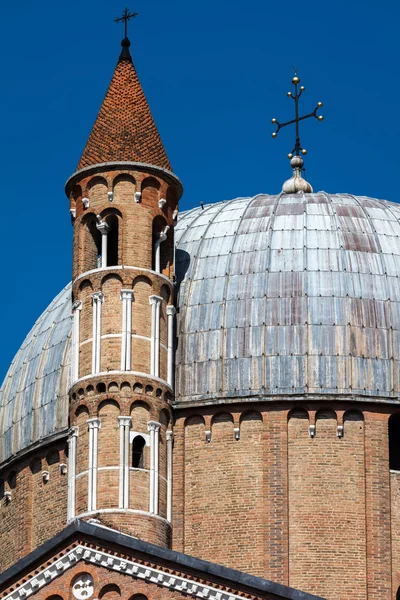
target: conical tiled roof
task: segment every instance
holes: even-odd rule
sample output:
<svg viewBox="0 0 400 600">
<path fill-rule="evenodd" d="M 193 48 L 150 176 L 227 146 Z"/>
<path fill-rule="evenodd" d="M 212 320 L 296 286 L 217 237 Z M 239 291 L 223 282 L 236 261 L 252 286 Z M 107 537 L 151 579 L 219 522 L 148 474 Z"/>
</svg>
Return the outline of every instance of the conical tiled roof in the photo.
<svg viewBox="0 0 400 600">
<path fill-rule="evenodd" d="M 100 163 L 125 161 L 140 162 L 146 163 L 169 170 L 172 169 L 143 91 L 129 52 L 129 42 L 126 38 L 122 43 L 123 49 L 107 92 L 78 165 L 77 170 Z"/>
</svg>

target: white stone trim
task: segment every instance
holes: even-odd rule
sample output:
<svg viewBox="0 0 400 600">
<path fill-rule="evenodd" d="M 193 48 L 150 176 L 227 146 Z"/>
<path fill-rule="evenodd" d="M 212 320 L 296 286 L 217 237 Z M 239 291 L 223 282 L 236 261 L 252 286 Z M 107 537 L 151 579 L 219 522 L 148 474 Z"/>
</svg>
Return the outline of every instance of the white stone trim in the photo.
<svg viewBox="0 0 400 600">
<path fill-rule="evenodd" d="M 143 268 L 138 267 L 131 265 L 119 265 L 117 266 L 111 266 L 109 267 L 92 269 L 88 271 L 81 274 L 74 279 L 73 285 L 79 280 L 87 277 L 92 274 L 98 273 L 98 272 L 110 270 L 113 271 L 122 270 L 126 270 L 131 269 L 140 272 L 156 275 L 162 278 L 172 286 L 172 281 L 166 276 L 154 270 Z"/>
<path fill-rule="evenodd" d="M 101 268 L 103 269 L 107 267 L 107 251 L 108 241 L 109 225 L 104 221 L 100 221 L 96 223 L 96 227 L 101 234 L 102 249 L 101 250 Z M 98 219 L 102 219 L 99 217 L 98 215 Z"/>
<path fill-rule="evenodd" d="M 97 476 L 98 454 L 98 433 L 101 423 L 99 418 L 88 419 L 87 421 L 89 433 L 88 464 L 88 511 L 95 511 L 97 506 Z"/>
<path fill-rule="evenodd" d="M 159 477 L 159 435 L 161 424 L 155 421 L 148 421 L 148 430 L 150 434 L 150 482 L 149 505 L 149 512 L 158 515 Z"/>
<path fill-rule="evenodd" d="M 148 433 L 141 432 L 137 431 L 131 431 L 130 434 L 130 443 L 132 444 L 135 438 L 139 436 L 140 436 L 145 440 L 146 446 L 146 447 L 150 447 L 150 437 Z"/>
<path fill-rule="evenodd" d="M 79 379 L 79 361 L 80 339 L 80 313 L 82 309 L 82 301 L 76 301 L 72 306 L 73 321 L 72 330 L 72 343 L 71 366 L 71 381 L 74 382 Z"/>
<path fill-rule="evenodd" d="M 104 295 L 100 292 L 96 292 L 91 294 L 93 306 L 93 313 L 92 336 L 92 374 L 100 372 L 101 346 L 101 320 L 102 304 L 104 300 Z"/>
<path fill-rule="evenodd" d="M 150 372 L 150 376 L 159 377 L 160 349 L 160 312 L 162 300 L 162 297 L 155 295 L 149 296 L 149 302 L 151 306 L 151 349 Z"/>
<path fill-rule="evenodd" d="M 24 600 L 59 577 L 72 567 L 81 561 L 87 564 L 91 564 L 131 576 L 136 579 L 142 580 L 170 590 L 180 592 L 193 598 L 212 600 L 244 600 L 241 596 L 180 576 L 172 575 L 156 568 L 140 564 L 134 561 L 111 555 L 105 552 L 79 545 L 72 549 L 60 558 L 55 560 L 4 597 L 3 600 Z"/>
<path fill-rule="evenodd" d="M 167 361 L 167 379 L 170 386 L 174 389 L 174 324 L 174 317 L 176 310 L 173 305 L 168 305 L 166 308 L 167 320 L 168 338 Z"/>
<path fill-rule="evenodd" d="M 76 471 L 76 446 L 78 434 L 78 427 L 71 427 L 68 438 L 68 492 L 67 515 L 67 521 L 72 520 L 75 516 L 75 493 Z"/>
<path fill-rule="evenodd" d="M 166 385 L 172 392 L 172 390 L 167 381 L 164 380 L 159 377 L 151 376 L 147 373 L 132 371 L 128 371 L 115 370 L 111 371 L 108 371 L 96 373 L 96 376 L 103 377 L 101 376 L 121 375 L 125 375 L 127 374 L 135 377 L 147 379 L 151 382 L 157 381 L 161 384 Z M 81 377 L 81 378 L 72 385 L 75 385 L 82 382 L 92 378 L 93 377 L 94 376 L 91 374 Z"/>
<path fill-rule="evenodd" d="M 120 295 L 122 302 L 122 330 L 121 353 L 121 370 L 128 371 L 131 369 L 131 357 L 132 335 L 132 313 L 133 289 L 122 289 Z"/>
<path fill-rule="evenodd" d="M 159 232 L 156 239 L 154 243 L 155 268 L 155 270 L 159 275 L 161 271 L 161 244 L 167 240 L 167 234 L 170 228 L 169 226 L 166 226 L 163 231 Z"/>
<path fill-rule="evenodd" d="M 167 461 L 167 520 L 172 523 L 172 486 L 173 464 L 173 430 L 167 430 L 166 435 Z"/>
<path fill-rule="evenodd" d="M 132 420 L 130 416 L 122 416 L 118 418 L 118 425 L 120 429 L 120 465 L 119 488 L 119 507 L 124 509 L 129 508 L 129 466 L 130 450 L 129 437 Z"/>
</svg>

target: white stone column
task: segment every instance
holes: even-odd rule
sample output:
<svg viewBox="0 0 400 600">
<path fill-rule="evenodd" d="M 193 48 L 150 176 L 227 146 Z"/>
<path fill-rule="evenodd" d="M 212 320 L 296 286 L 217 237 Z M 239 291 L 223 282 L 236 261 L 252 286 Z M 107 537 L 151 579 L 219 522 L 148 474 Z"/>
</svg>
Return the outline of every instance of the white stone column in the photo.
<svg viewBox="0 0 400 600">
<path fill-rule="evenodd" d="M 75 493 L 76 471 L 76 449 L 78 433 L 78 427 L 71 427 L 68 438 L 68 496 L 67 517 L 67 521 L 72 520 L 75 516 Z"/>
<path fill-rule="evenodd" d="M 167 461 L 167 519 L 171 524 L 172 520 L 172 486 L 173 464 L 173 431 L 169 430 L 166 433 L 166 439 Z"/>
<path fill-rule="evenodd" d="M 102 246 L 101 253 L 101 268 L 107 267 L 107 255 L 108 237 L 109 227 L 107 223 L 103 221 L 101 221 L 96 224 L 97 229 L 100 231 L 101 235 Z"/>
<path fill-rule="evenodd" d="M 153 421 L 148 421 L 148 430 L 150 433 L 150 489 L 149 512 L 154 514 L 158 514 L 158 505 L 159 473 L 159 433 L 161 425 L 159 422 Z"/>
<path fill-rule="evenodd" d="M 173 305 L 169 305 L 166 309 L 167 315 L 168 325 L 168 353 L 167 376 L 167 380 L 172 389 L 174 386 L 174 317 L 176 310 Z"/>
<path fill-rule="evenodd" d="M 89 446 L 88 469 L 88 511 L 94 511 L 97 507 L 97 477 L 98 455 L 98 433 L 100 426 L 100 418 L 95 418 L 87 420 L 89 433 Z"/>
<path fill-rule="evenodd" d="M 166 226 L 164 230 L 158 234 L 156 239 L 154 243 L 154 250 L 155 262 L 154 260 L 155 266 L 155 271 L 159 273 L 161 272 L 161 244 L 167 240 L 167 233 L 169 229 L 169 226 Z"/>
<path fill-rule="evenodd" d="M 159 367 L 160 345 L 160 312 L 162 297 L 153 294 L 149 299 L 152 308 L 151 321 L 151 350 L 150 371 L 150 375 L 157 377 L 159 377 Z"/>
<path fill-rule="evenodd" d="M 132 334 L 132 312 L 133 290 L 121 290 L 122 310 L 122 327 L 121 350 L 121 370 L 131 370 L 131 356 Z"/>
<path fill-rule="evenodd" d="M 132 422 L 131 417 L 118 417 L 118 423 L 120 430 L 120 466 L 119 489 L 119 508 L 125 509 L 129 508 L 129 458 L 130 458 L 129 449 L 130 444 L 129 441 L 131 424 Z"/>
<path fill-rule="evenodd" d="M 82 307 L 82 301 L 77 301 L 73 303 L 72 308 L 73 321 L 72 330 L 72 343 L 71 366 L 71 380 L 72 384 L 79 379 L 79 361 L 80 339 L 80 314 Z"/>
<path fill-rule="evenodd" d="M 95 293 L 91 294 L 92 299 L 93 311 L 92 343 L 92 373 L 96 373 L 100 372 L 100 368 L 101 348 L 101 320 L 102 304 L 104 300 L 104 295 L 100 291 Z"/>
</svg>

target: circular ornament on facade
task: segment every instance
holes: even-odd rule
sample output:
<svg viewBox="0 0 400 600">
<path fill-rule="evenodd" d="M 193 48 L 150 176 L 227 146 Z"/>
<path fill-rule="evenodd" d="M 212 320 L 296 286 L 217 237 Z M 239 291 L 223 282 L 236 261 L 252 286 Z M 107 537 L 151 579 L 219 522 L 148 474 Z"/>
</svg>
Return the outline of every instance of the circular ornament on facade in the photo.
<svg viewBox="0 0 400 600">
<path fill-rule="evenodd" d="M 78 600 L 85 600 L 89 598 L 93 595 L 94 591 L 94 584 L 93 577 L 88 573 L 79 573 L 74 579 L 72 583 L 72 592 L 74 597 Z"/>
</svg>

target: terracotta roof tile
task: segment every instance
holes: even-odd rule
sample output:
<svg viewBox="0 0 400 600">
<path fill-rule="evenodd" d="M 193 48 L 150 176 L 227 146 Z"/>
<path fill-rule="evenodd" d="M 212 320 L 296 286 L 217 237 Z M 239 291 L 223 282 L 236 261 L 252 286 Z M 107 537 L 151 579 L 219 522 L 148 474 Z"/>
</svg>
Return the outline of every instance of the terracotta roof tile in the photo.
<svg viewBox="0 0 400 600">
<path fill-rule="evenodd" d="M 78 170 L 98 163 L 124 161 L 142 162 L 170 170 L 172 169 L 146 99 L 128 49 L 124 47 L 102 105 L 100 109 L 83 153 L 78 164 Z"/>
</svg>

